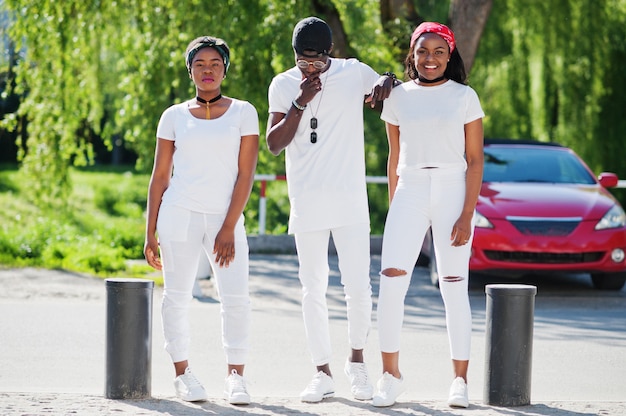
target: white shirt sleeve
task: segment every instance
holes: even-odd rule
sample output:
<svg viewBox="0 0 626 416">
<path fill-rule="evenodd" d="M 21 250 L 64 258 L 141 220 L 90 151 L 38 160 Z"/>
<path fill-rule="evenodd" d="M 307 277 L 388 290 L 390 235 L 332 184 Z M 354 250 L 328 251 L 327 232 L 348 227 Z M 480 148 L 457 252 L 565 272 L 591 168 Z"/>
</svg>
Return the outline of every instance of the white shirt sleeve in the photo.
<svg viewBox="0 0 626 416">
<path fill-rule="evenodd" d="M 241 122 L 240 131 L 241 136 L 254 135 L 259 135 L 259 126 L 258 113 L 256 109 L 252 104 L 248 102 L 244 102 L 242 110 L 242 118 Z"/>
<path fill-rule="evenodd" d="M 156 133 L 157 138 L 160 138 L 173 141 L 176 137 L 175 130 L 176 108 L 175 104 L 166 109 L 162 114 L 159 120 Z"/>
</svg>

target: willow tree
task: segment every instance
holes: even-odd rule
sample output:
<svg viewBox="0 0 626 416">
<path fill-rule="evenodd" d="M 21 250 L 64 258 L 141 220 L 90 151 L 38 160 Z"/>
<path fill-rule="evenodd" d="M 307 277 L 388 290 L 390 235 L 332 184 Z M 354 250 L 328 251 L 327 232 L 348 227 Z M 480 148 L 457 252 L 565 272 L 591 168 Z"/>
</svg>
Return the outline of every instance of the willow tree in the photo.
<svg viewBox="0 0 626 416">
<path fill-rule="evenodd" d="M 62 206 L 70 190 L 68 170 L 73 165 L 86 165 L 94 161 L 93 136 L 100 136 L 110 148 L 114 140 L 121 140 L 138 155 L 138 168 L 145 170 L 151 167 L 154 145 L 154 134 L 158 117 L 164 108 L 193 94 L 193 88 L 185 69 L 183 53 L 188 42 L 195 37 L 208 34 L 225 38 L 233 50 L 233 66 L 224 86 L 228 94 L 248 100 L 262 109 L 266 98 L 266 90 L 276 55 L 268 46 L 278 41 L 289 46 L 284 27 L 293 25 L 291 16 L 303 13 L 300 6 L 279 1 L 212 2 L 209 12 L 204 1 L 142 0 L 126 0 L 101 2 L 33 0 L 6 0 L 3 5 L 8 9 L 12 23 L 9 32 L 22 54 L 16 70 L 15 91 L 23 97 L 18 111 L 5 117 L 2 127 L 19 130 L 21 167 L 35 201 Z"/>
<path fill-rule="evenodd" d="M 572 147 L 588 161 L 594 170 L 613 170 L 626 176 L 626 167 L 623 163 L 623 133 L 626 121 L 624 117 L 625 99 L 622 94 L 625 87 L 621 66 L 614 63 L 625 63 L 626 13 L 626 2 L 609 0 L 550 0 L 539 2 L 521 2 L 514 0 L 504 0 L 495 3 L 481 43 L 472 77 L 472 83 L 481 96 L 486 115 L 485 126 L 487 135 L 555 141 Z"/>
<path fill-rule="evenodd" d="M 24 97 L 17 113 L 8 115 L 4 122 L 6 127 L 20 129 L 22 144 L 21 149 L 22 169 L 30 180 L 30 189 L 37 200 L 50 203 L 65 199 L 69 190 L 67 170 L 71 164 L 85 165 L 92 155 L 92 148 L 87 141 L 89 129 L 98 134 L 103 112 L 103 96 L 98 77 L 100 60 L 95 51 L 101 39 L 98 30 L 104 23 L 96 11 L 97 6 L 84 2 L 76 4 L 44 2 L 36 5 L 7 1 L 6 5 L 13 9 L 11 33 L 17 49 L 22 51 L 24 57 L 14 71 L 16 75 L 15 86 L 16 92 Z M 23 117 L 27 123 L 20 122 Z"/>
<path fill-rule="evenodd" d="M 183 52 L 188 42 L 198 36 L 208 34 L 225 38 L 232 50 L 232 66 L 223 86 L 225 94 L 250 101 L 258 110 L 263 132 L 267 113 L 267 88 L 273 76 L 292 65 L 291 33 L 296 20 L 315 13 L 331 22 L 338 42 L 342 40 L 351 47 L 338 47 L 339 56 L 353 50 L 381 72 L 395 67 L 380 27 L 377 4 L 367 0 L 353 0 L 344 2 L 314 1 L 251 0 L 246 2 L 214 1 L 208 10 L 206 1 L 142 0 L 124 0 L 101 2 L 34 0 L 5 0 L 4 5 L 9 11 L 13 24 L 9 31 L 22 55 L 16 68 L 16 90 L 22 98 L 18 111 L 5 118 L 2 126 L 19 130 L 21 141 L 21 169 L 37 202 L 63 207 L 71 189 L 69 170 L 72 165 L 87 165 L 95 161 L 93 141 L 100 138 L 110 147 L 119 140 L 138 155 L 137 168 L 145 171 L 151 168 L 154 149 L 156 124 L 160 114 L 168 106 L 192 97 L 193 87 L 185 70 Z M 284 160 L 268 154 L 262 140 L 258 172 L 263 173 L 280 173 L 284 171 Z M 378 168 L 384 159 L 376 149 L 384 138 L 384 130 L 378 126 L 375 144 L 369 146 L 370 164 Z M 288 208 L 283 201 L 276 211 L 286 220 Z M 370 117 L 370 125 L 381 125 L 380 120 Z"/>
</svg>

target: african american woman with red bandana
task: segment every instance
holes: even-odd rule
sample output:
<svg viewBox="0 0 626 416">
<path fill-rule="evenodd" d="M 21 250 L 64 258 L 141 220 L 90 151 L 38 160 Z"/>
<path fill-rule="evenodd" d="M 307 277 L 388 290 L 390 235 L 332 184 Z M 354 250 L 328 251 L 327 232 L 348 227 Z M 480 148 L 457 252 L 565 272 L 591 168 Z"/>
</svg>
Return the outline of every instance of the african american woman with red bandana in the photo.
<svg viewBox="0 0 626 416">
<path fill-rule="evenodd" d="M 467 85 L 464 65 L 457 48 L 453 32 L 447 26 L 434 22 L 424 22 L 416 28 L 411 38 L 410 49 L 405 61 L 406 82 L 395 88 L 385 102 L 381 118 L 385 121 L 389 145 L 388 169 L 390 206 L 385 226 L 381 259 L 380 287 L 377 312 L 383 373 L 373 398 L 373 405 L 379 407 L 392 406 L 404 389 L 404 379 L 399 368 L 399 352 L 405 300 L 414 267 L 427 231 L 431 228 L 441 293 L 444 303 L 454 378 L 449 392 L 448 403 L 451 407 L 468 407 L 467 372 L 469 362 L 472 320 L 468 291 L 469 262 L 474 225 L 474 214 L 483 175 L 483 112 L 477 94 Z"/>
</svg>

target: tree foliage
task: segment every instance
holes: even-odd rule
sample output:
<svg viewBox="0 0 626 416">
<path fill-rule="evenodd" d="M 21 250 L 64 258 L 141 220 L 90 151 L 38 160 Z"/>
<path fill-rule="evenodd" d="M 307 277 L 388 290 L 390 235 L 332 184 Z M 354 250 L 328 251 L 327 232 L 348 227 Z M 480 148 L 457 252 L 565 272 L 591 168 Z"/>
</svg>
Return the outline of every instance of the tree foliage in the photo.
<svg viewBox="0 0 626 416">
<path fill-rule="evenodd" d="M 291 34 L 295 22 L 305 16 L 316 14 L 334 23 L 337 36 L 379 71 L 397 70 L 381 30 L 376 5 L 366 0 L 333 3 L 329 1 L 304 2 L 275 0 L 227 1 L 212 2 L 208 13 L 205 1 L 141 0 L 122 0 L 107 2 L 91 2 L 35 0 L 6 0 L 5 5 L 11 12 L 13 24 L 9 32 L 23 54 L 16 69 L 18 90 L 23 98 L 19 111 L 4 119 L 4 126 L 15 129 L 22 127 L 22 171 L 31 183 L 32 196 L 39 202 L 63 205 L 70 190 L 68 170 L 72 164 L 85 165 L 94 161 L 93 138 L 99 135 L 111 149 L 113 141 L 120 140 L 138 155 L 137 169 L 148 172 L 152 164 L 157 120 L 162 111 L 170 105 L 187 99 L 195 93 L 184 64 L 184 50 L 189 41 L 198 36 L 208 34 L 224 38 L 232 50 L 232 65 L 223 87 L 224 94 L 250 101 L 258 110 L 264 132 L 267 112 L 267 88 L 273 76 L 293 65 Z M 262 141 L 258 171 L 262 173 L 284 173 L 284 158 L 270 155 Z M 384 141 L 384 131 L 379 120 L 369 115 L 369 124 L 377 124 L 375 138 L 369 148 L 375 168 L 380 175 L 385 158 L 376 151 Z M 283 221 L 289 212 L 282 207 Z"/>
<path fill-rule="evenodd" d="M 16 67 L 5 72 L 16 75 L 11 84 L 22 98 L 17 112 L 5 116 L 1 127 L 20 131 L 21 167 L 35 201 L 63 207 L 71 188 L 68 171 L 71 165 L 88 165 L 95 160 L 93 141 L 100 138 L 110 147 L 119 140 L 138 155 L 137 168 L 146 173 L 152 166 L 157 118 L 166 107 L 189 98 L 195 93 L 186 71 L 183 54 L 189 40 L 207 34 L 224 38 L 232 49 L 232 66 L 222 88 L 226 95 L 250 101 L 257 108 L 264 133 L 267 111 L 267 87 L 275 74 L 293 65 L 291 33 L 296 20 L 309 15 L 319 15 L 332 25 L 338 56 L 356 56 L 377 70 L 400 73 L 411 30 L 422 20 L 435 20 L 450 24 L 460 39 L 473 38 L 461 51 L 466 61 L 474 60 L 470 81 L 479 94 L 487 116 L 485 120 L 486 135 L 555 140 L 574 147 L 597 169 L 611 170 L 626 175 L 621 159 L 625 86 L 619 63 L 626 62 L 626 2 L 622 0 L 554 0 L 540 1 L 492 0 L 345 0 L 250 0 L 242 3 L 234 0 L 118 0 L 89 2 L 41 0 L 0 0 L 0 8 L 8 9 L 12 23 L 9 32 L 20 54 Z M 384 175 L 387 151 L 384 127 L 376 112 L 365 111 L 367 168 L 370 175 Z M 373 231 L 380 233 L 386 210 L 386 188 L 377 184 L 369 189 Z M 284 173 L 284 158 L 270 155 L 261 139 L 258 173 Z M 285 201 L 268 201 L 268 214 L 285 224 L 288 211 Z M 478 34 L 480 45 L 473 42 Z"/>
<path fill-rule="evenodd" d="M 297 1 L 261 0 L 244 2 L 214 1 L 208 13 L 205 1 L 194 0 L 179 2 L 171 0 L 123 0 L 107 2 L 92 2 L 36 0 L 7 0 L 4 5 L 11 11 L 13 24 L 9 32 L 24 56 L 16 67 L 18 91 L 24 98 L 18 112 L 7 117 L 3 126 L 14 129 L 20 128 L 19 119 L 27 120 L 22 135 L 22 169 L 33 181 L 33 195 L 48 202 L 62 201 L 67 193 L 67 168 L 73 164 L 84 165 L 94 160 L 92 138 L 99 134 L 110 148 L 113 141 L 120 139 L 138 155 L 137 167 L 143 171 L 151 169 L 154 147 L 154 134 L 158 117 L 167 106 L 189 98 L 194 90 L 186 71 L 183 54 L 188 42 L 198 36 L 209 34 L 224 38 L 232 49 L 232 66 L 223 87 L 225 94 L 252 102 L 257 107 L 264 126 L 267 109 L 267 88 L 274 74 L 292 65 L 291 32 L 297 19 L 312 14 L 312 5 Z M 376 7 L 367 6 L 367 1 L 353 0 L 331 8 L 332 2 L 314 2 L 336 15 L 335 21 L 358 33 L 350 41 L 352 48 L 372 57 L 383 72 L 389 66 L 379 64 L 390 59 L 377 26 Z M 282 158 L 277 159 L 262 150 L 259 166 L 268 172 L 282 171 Z"/>
<path fill-rule="evenodd" d="M 32 179 L 30 190 L 38 199 L 51 203 L 64 200 L 69 192 L 68 169 L 71 164 L 84 165 L 91 156 L 91 148 L 87 140 L 90 130 L 98 133 L 103 109 L 102 92 L 98 84 L 98 60 L 93 59 L 93 44 L 100 41 L 94 29 L 103 23 L 94 12 L 95 6 L 87 2 L 76 2 L 66 3 L 48 1 L 26 7 L 15 7 L 14 24 L 10 31 L 18 49 L 26 50 L 26 58 L 19 61 L 15 83 L 17 93 L 28 97 L 21 104 L 17 113 L 8 116 L 5 122 L 8 127 L 25 128 L 25 124 L 19 122 L 21 116 L 27 120 L 27 131 L 22 131 L 22 169 Z M 37 27 L 37 36 L 32 36 L 33 27 Z"/>
<path fill-rule="evenodd" d="M 490 136 L 539 139 L 545 141 L 555 141 L 572 147 L 586 159 L 595 171 L 610 170 L 626 175 L 623 159 L 622 133 L 626 122 L 624 117 L 625 99 L 622 93 L 625 89 L 621 66 L 614 64 L 626 62 L 626 48 L 623 41 L 626 37 L 626 3 L 622 0 L 556 0 L 525 2 L 502 0 L 495 3 L 483 35 L 470 83 L 479 91 L 487 116 L 485 121 L 486 133 Z"/>
</svg>

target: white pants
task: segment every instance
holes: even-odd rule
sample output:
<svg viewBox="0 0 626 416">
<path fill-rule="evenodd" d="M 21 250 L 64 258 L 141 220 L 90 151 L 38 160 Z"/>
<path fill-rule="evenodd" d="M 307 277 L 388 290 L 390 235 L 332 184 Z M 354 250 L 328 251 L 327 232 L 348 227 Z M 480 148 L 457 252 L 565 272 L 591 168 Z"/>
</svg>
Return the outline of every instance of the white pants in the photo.
<svg viewBox="0 0 626 416">
<path fill-rule="evenodd" d="M 303 290 L 302 306 L 306 336 L 313 363 L 317 366 L 328 364 L 331 360 L 332 351 L 330 338 L 328 309 L 326 299 L 329 276 L 328 253 L 329 239 L 331 231 L 337 253 L 339 268 L 347 306 L 348 332 L 350 347 L 359 350 L 365 347 L 371 325 L 372 303 L 372 294 L 369 274 L 370 256 L 369 224 L 362 223 L 323 231 L 296 233 L 295 238 L 299 262 L 299 277 Z"/>
<path fill-rule="evenodd" d="M 242 215 L 235 228 L 235 257 L 228 267 L 220 267 L 215 264 L 215 256 L 212 252 L 215 238 L 223 223 L 224 216 L 204 214 L 173 206 L 162 206 L 158 215 L 157 228 L 163 265 L 164 287 L 162 306 L 162 316 L 166 350 L 174 362 L 187 361 L 190 341 L 188 313 L 200 255 L 207 255 L 211 264 L 220 302 L 222 341 L 228 364 L 235 365 L 245 365 L 249 346 L 249 334 L 251 310 L 248 285 L 249 269 L 249 250 Z"/>
<path fill-rule="evenodd" d="M 446 312 L 446 320 L 452 360 L 468 360 L 470 353 L 471 329 L 471 312 L 468 293 L 469 258 L 471 253 L 471 238 L 467 245 L 452 247 L 450 238 L 453 226 L 462 211 L 465 195 L 465 172 L 457 169 L 433 169 L 422 169 L 400 178 L 386 221 L 384 233 L 381 260 L 381 270 L 392 268 L 404 270 L 406 274 L 394 277 L 386 276 L 381 272 L 377 316 L 380 338 L 379 343 L 382 352 L 397 352 L 400 348 L 400 336 L 404 314 L 404 302 L 413 272 L 426 232 L 431 227 L 438 271 L 440 289 Z M 462 277 L 461 281 L 447 281 L 444 277 Z"/>
</svg>

